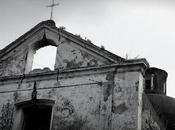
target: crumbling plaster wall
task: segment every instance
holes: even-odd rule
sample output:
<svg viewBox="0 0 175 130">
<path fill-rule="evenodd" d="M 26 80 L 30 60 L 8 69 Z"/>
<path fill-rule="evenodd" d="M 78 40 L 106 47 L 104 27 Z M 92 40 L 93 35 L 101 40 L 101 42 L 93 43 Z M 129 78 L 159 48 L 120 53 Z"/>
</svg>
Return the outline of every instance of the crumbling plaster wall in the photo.
<svg viewBox="0 0 175 130">
<path fill-rule="evenodd" d="M 38 30 L 33 34 L 29 34 L 31 35 L 17 40 L 13 42 L 14 43 L 10 45 L 3 49 L 0 55 L 0 76 L 20 75 L 24 74 L 27 68 L 26 67 L 28 56 L 31 46 L 39 41 L 43 39 L 44 31 L 38 31 Z"/>
<path fill-rule="evenodd" d="M 138 98 L 139 76 L 139 72 L 125 72 L 121 73 L 117 73 L 115 79 L 115 84 L 113 92 L 112 107 L 112 130 L 136 130 L 138 126 L 137 127 L 138 113 Z"/>
<path fill-rule="evenodd" d="M 103 55 L 103 53 L 99 53 L 95 48 L 86 46 L 86 44 L 79 43 L 76 40 L 62 34 L 58 34 L 58 28 L 48 28 L 43 26 L 36 29 L 30 34 L 14 42 L 16 46 L 12 46 L 12 50 L 7 49 L 3 55 L 1 53 L 0 66 L 0 77 L 7 76 L 5 81 L 0 79 L 0 129 L 5 130 L 10 130 L 13 125 L 13 130 L 21 130 L 18 126 L 21 122 L 17 119 L 22 119 L 22 108 L 17 108 L 15 104 L 31 100 L 32 93 L 34 85 L 36 85 L 37 91 L 37 99 L 47 99 L 55 101 L 53 108 L 53 114 L 51 123 L 52 127 L 52 130 L 124 130 L 136 130 L 138 126 L 138 111 L 139 107 L 138 102 L 139 98 L 138 91 L 140 82 L 139 80 L 140 70 L 134 69 L 130 66 L 122 68 L 122 66 L 116 69 L 113 65 L 109 66 L 110 64 L 118 62 Z M 33 57 L 36 50 L 48 45 L 51 45 L 57 47 L 56 61 L 55 66 L 55 71 L 37 71 L 30 72 L 32 67 Z M 108 69 L 107 67 L 104 72 L 104 65 L 108 65 Z M 81 68 L 81 71 L 77 69 L 74 68 Z M 64 72 L 59 73 L 60 70 Z M 93 67 L 90 69 L 87 67 Z M 17 78 L 20 74 L 21 76 Z"/>
<path fill-rule="evenodd" d="M 18 75 L 23 74 L 25 70 L 25 65 L 27 56 L 27 52 L 24 48 L 24 50 L 12 50 L 14 51 L 0 59 L 0 76 Z"/>
<path fill-rule="evenodd" d="M 109 70 L 101 73 L 95 70 L 86 74 L 77 73 L 76 77 L 73 73 L 68 73 L 63 76 L 59 75 L 58 77 L 53 75 L 52 77 L 47 76 L 29 77 L 31 78 L 20 79 L 6 83 L 1 81 L 0 91 L 12 91 L 5 93 L 0 93 L 1 112 L 1 116 L 3 111 L 3 106 L 8 106 L 8 103 L 12 104 L 13 107 L 15 103 L 31 100 L 31 95 L 35 80 L 38 92 L 37 95 L 38 99 L 47 99 L 54 100 L 55 102 L 53 109 L 52 130 L 98 130 L 137 130 L 137 111 L 138 107 L 137 103 L 138 99 L 138 76 L 139 72 L 118 72 L 113 70 L 107 69 Z M 8 119 L 11 123 L 10 128 L 13 123 L 13 116 L 8 116 Z M 16 108 L 11 108 L 11 112 L 14 109 Z M 9 113 L 11 115 L 14 113 Z"/>
<path fill-rule="evenodd" d="M 165 124 L 164 124 L 163 120 L 160 120 L 162 119 L 158 116 L 149 100 L 146 94 L 144 92 L 143 97 L 143 101 L 142 116 L 142 130 L 166 130 Z"/>
<path fill-rule="evenodd" d="M 67 39 L 61 40 L 62 42 L 58 45 L 57 50 L 56 64 L 56 68 L 62 68 L 66 69 L 82 67 L 97 66 L 108 64 L 110 63 L 109 61 L 99 56 L 92 52 L 87 50 L 82 47 L 81 47 L 75 43 Z"/>
<path fill-rule="evenodd" d="M 2 98 L 0 102 L 1 103 L 0 106 L 0 129 L 3 130 L 11 130 L 12 128 L 13 122 L 14 108 L 14 104 L 12 98 L 13 95 L 9 94 L 1 94 L 0 98 L 1 97 Z"/>
<path fill-rule="evenodd" d="M 82 129 L 88 129 L 92 130 L 98 128 L 99 121 L 101 88 L 101 87 L 98 83 L 94 83 L 95 81 L 106 82 L 106 74 L 90 75 L 78 77 L 71 77 L 71 74 L 69 74 L 64 78 L 60 78 L 62 79 L 57 80 L 56 76 L 52 79 L 47 78 L 43 80 L 39 78 L 36 83 L 38 90 L 38 99 L 50 99 L 55 101 L 53 112 L 53 125 L 52 129 L 54 130 Z M 18 81 L 6 83 L 1 83 L 1 92 L 8 91 L 12 92 L 2 93 L 0 95 L 0 101 L 2 105 L 1 108 L 1 112 L 3 112 L 3 106 L 7 104 L 7 100 L 9 100 L 13 107 L 15 103 L 30 100 L 35 79 L 28 80 L 24 79 L 22 82 L 20 78 Z M 11 118 L 14 116 L 12 116 L 7 118 L 13 121 Z M 14 92 L 13 90 L 19 90 Z M 18 91 L 23 90 L 25 91 Z"/>
<path fill-rule="evenodd" d="M 17 46 L 14 50 L 12 50 L 0 59 L 0 76 L 19 75 L 26 74 L 32 71 L 32 67 L 34 55 L 36 51 L 42 47 L 44 47 L 50 45 L 54 46 L 58 49 L 57 50 L 55 65 L 55 69 L 67 69 L 83 67 L 95 66 L 99 66 L 111 63 L 110 61 L 106 59 L 102 56 L 100 56 L 94 52 L 92 52 L 83 47 L 80 46 L 66 38 L 63 37 L 59 39 L 56 37 L 59 37 L 54 35 L 50 32 L 47 32 L 47 34 L 39 33 L 37 37 L 36 35 L 34 38 L 26 40 L 22 45 Z"/>
</svg>

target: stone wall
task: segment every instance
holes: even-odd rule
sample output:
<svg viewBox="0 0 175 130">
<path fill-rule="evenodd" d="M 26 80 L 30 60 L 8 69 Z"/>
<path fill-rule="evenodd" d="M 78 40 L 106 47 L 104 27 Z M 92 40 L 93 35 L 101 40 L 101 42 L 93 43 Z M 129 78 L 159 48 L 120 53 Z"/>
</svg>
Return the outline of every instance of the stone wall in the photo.
<svg viewBox="0 0 175 130">
<path fill-rule="evenodd" d="M 98 56 L 94 53 L 90 52 L 79 46 L 69 40 L 66 40 L 60 44 L 57 48 L 56 69 L 57 68 L 61 68 L 68 69 L 72 68 L 87 67 L 98 66 L 106 64 L 108 64 L 111 62 L 106 61 L 100 57 Z"/>
<path fill-rule="evenodd" d="M 20 75 L 24 73 L 25 69 L 27 55 L 27 51 L 23 50 L 21 52 L 20 50 L 17 54 L 15 50 L 14 52 L 9 54 L 1 59 L 0 62 L 0 76 L 18 75 Z"/>
<path fill-rule="evenodd" d="M 79 46 L 75 43 L 70 41 L 71 40 L 64 39 L 63 43 L 58 44 L 60 45 L 55 45 L 53 46 L 57 47 L 57 51 L 55 65 L 55 69 L 68 69 L 84 67 L 89 67 L 100 66 L 105 65 L 111 63 L 106 59 Z M 0 60 L 0 76 L 20 75 L 24 74 L 25 73 L 26 74 L 32 71 L 32 68 L 34 55 L 37 49 L 41 49 L 34 46 L 42 46 L 44 44 L 43 46 L 47 46 L 49 45 L 49 43 L 42 43 L 47 41 L 42 41 L 31 44 L 33 43 L 30 43 L 28 47 L 20 46 L 17 47 L 17 48 L 6 55 L 3 56 Z"/>
<path fill-rule="evenodd" d="M 100 103 L 102 92 L 101 88 L 103 83 L 101 85 L 95 82 L 107 82 L 106 78 L 106 74 L 87 75 L 83 75 L 75 77 L 71 77 L 72 74 L 66 74 L 66 77 L 57 79 L 57 77 L 51 78 L 41 79 L 41 77 L 36 77 L 39 79 L 27 79 L 27 78 L 22 81 L 20 79 L 16 81 L 9 82 L 3 83 L 1 85 L 0 91 L 5 93 L 0 93 L 1 112 L 0 117 L 2 127 L 7 128 L 11 127 L 13 123 L 13 117 L 15 118 L 20 115 L 13 115 L 15 108 L 14 104 L 26 101 L 31 100 L 31 95 L 35 80 L 37 80 L 36 83 L 38 93 L 37 94 L 38 99 L 47 99 L 54 100 L 55 104 L 53 108 L 53 113 L 52 130 L 66 130 L 73 129 L 71 130 L 86 129 L 95 130 L 99 127 L 100 109 Z M 12 123 L 12 124 L 7 123 L 4 127 L 4 120 Z M 4 116 L 3 112 L 4 113 L 10 116 Z M 14 126 L 17 130 L 18 126 Z M 19 125 L 19 122 L 14 122 Z M 9 110 L 5 108 L 7 106 Z"/>
<path fill-rule="evenodd" d="M 124 73 L 117 73 L 115 79 L 115 84 L 113 92 L 112 115 L 112 130 L 136 130 L 137 128 L 137 122 L 138 104 L 138 96 L 139 78 L 139 73 L 137 72 L 126 72 Z"/>
<path fill-rule="evenodd" d="M 155 111 L 148 98 L 146 94 L 143 94 L 143 102 L 142 117 L 142 130 L 166 130 L 164 123 L 160 118 Z"/>
<path fill-rule="evenodd" d="M 6 123 L 10 125 L 4 126 L 4 128 L 8 128 L 12 126 L 14 121 L 14 130 L 20 130 L 19 127 L 15 126 L 20 124 L 22 122 L 15 122 L 18 120 L 12 120 L 18 118 L 20 121 L 21 115 L 15 111 L 16 109 L 14 104 L 23 102 L 31 100 L 32 91 L 35 84 L 37 88 L 37 99 L 47 99 L 55 101 L 53 108 L 52 126 L 52 130 L 98 130 L 137 130 L 137 113 L 138 107 L 137 103 L 138 99 L 138 76 L 139 72 L 133 72 L 121 71 L 119 72 L 114 68 L 107 69 L 91 70 L 83 72 L 82 71 L 78 72 L 77 71 L 58 74 L 53 73 L 40 75 L 35 74 L 26 76 L 25 78 L 14 79 L 10 79 L 7 81 L 1 82 L 0 93 L 1 112 L 0 116 L 1 121 L 6 120 L 12 124 Z M 2 113 L 7 113 L 6 119 L 2 119 L 6 117 Z M 7 111 L 5 111 L 4 107 L 8 107 Z"/>
<path fill-rule="evenodd" d="M 35 105 L 32 99 L 33 88 L 37 88 L 37 101 L 45 100 L 46 102 L 53 101 L 52 107 L 51 124 L 51 130 L 134 130 L 138 129 L 138 109 L 141 110 L 139 101 L 140 99 L 138 92 L 143 85 L 140 84 L 139 75 L 142 75 L 141 71 L 147 66 L 145 61 L 140 61 L 130 60 L 127 62 L 122 62 L 126 60 L 113 54 L 90 43 L 84 41 L 71 34 L 65 32 L 63 33 L 57 29 L 53 23 L 46 24 L 42 23 L 21 37 L 5 48 L 1 50 L 0 57 L 0 130 L 22 130 L 22 126 L 24 119 L 24 105 Z M 57 51 L 55 65 L 55 70 L 51 71 L 47 68 L 44 69 L 32 70 L 33 57 L 37 49 L 50 45 L 57 47 Z"/>
</svg>

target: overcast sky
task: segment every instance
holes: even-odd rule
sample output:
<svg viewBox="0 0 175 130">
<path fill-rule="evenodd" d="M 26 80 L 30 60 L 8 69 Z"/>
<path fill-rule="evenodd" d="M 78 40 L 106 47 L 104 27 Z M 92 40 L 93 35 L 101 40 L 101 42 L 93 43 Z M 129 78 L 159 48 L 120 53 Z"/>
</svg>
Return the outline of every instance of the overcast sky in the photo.
<svg viewBox="0 0 175 130">
<path fill-rule="evenodd" d="M 60 5 L 54 9 L 54 20 L 58 26 L 65 26 L 68 31 L 75 34 L 81 34 L 81 36 L 86 37 L 92 40 L 94 44 L 99 46 L 103 45 L 108 50 L 120 56 L 125 57 L 127 53 L 130 59 L 139 56 L 139 58 L 146 58 L 152 67 L 157 67 L 165 70 L 169 73 L 167 85 L 168 91 L 168 95 L 175 97 L 175 90 L 174 86 L 173 81 L 175 77 L 175 61 L 173 57 L 175 56 L 174 46 L 175 42 L 175 2 L 172 0 L 59 0 L 55 0 L 56 4 L 59 1 Z M 41 21 L 46 20 L 50 18 L 50 9 L 46 8 L 46 5 L 50 4 L 52 0 L 0 0 L 0 47 L 1 49 L 13 41 L 26 32 Z"/>
</svg>

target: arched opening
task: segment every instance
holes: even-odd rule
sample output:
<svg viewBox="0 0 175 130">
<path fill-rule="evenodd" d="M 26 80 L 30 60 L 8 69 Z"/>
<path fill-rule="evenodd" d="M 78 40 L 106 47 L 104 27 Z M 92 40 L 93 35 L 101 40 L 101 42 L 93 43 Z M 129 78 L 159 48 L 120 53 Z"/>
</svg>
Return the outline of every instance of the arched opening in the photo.
<svg viewBox="0 0 175 130">
<path fill-rule="evenodd" d="M 52 112 L 53 106 L 55 102 L 53 100 L 41 99 L 37 99 L 37 101 L 34 105 L 32 101 L 33 100 L 23 102 L 16 104 L 16 112 L 14 123 L 13 130 L 50 130 L 51 128 L 52 116 Z"/>
<path fill-rule="evenodd" d="M 168 76 L 167 72 L 158 68 L 152 67 L 150 68 L 148 68 L 145 73 L 146 74 L 145 77 L 145 92 L 147 93 L 151 93 L 162 94 L 166 95 L 166 84 L 167 76 Z"/>
<path fill-rule="evenodd" d="M 42 40 L 35 42 L 29 46 L 27 58 L 25 70 L 25 74 L 27 74 L 32 71 L 33 72 L 37 72 L 33 70 L 39 70 L 39 73 L 41 69 L 46 68 L 47 68 L 46 70 L 54 70 L 55 63 L 56 59 L 56 53 L 57 49 L 56 45 L 57 46 L 55 42 L 49 39 L 47 39 L 45 35 L 44 35 Z M 45 71 L 45 69 L 43 70 Z"/>
<path fill-rule="evenodd" d="M 54 70 L 55 61 L 56 57 L 56 47 L 54 46 L 47 46 L 43 47 L 36 51 L 34 55 L 33 61 L 32 70 L 37 69 L 50 68 L 50 70 Z"/>
</svg>

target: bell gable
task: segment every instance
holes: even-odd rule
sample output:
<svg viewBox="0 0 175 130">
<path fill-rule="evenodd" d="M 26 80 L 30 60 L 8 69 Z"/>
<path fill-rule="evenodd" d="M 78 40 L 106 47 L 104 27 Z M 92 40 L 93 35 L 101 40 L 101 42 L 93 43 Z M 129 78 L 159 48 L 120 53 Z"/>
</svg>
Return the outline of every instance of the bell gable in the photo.
<svg viewBox="0 0 175 130">
<path fill-rule="evenodd" d="M 78 36 L 72 34 L 66 31 L 62 28 L 57 28 L 55 25 L 54 21 L 50 20 L 48 20 L 40 23 L 16 40 L 0 51 L 0 62 L 1 66 L 0 71 L 0 76 L 17 75 L 26 74 L 32 71 L 33 59 L 36 52 L 38 50 L 43 47 L 50 46 L 55 46 L 57 50 L 55 64 L 55 69 L 70 69 L 74 68 L 87 67 L 100 66 L 112 64 L 119 64 L 124 61 L 124 59 L 116 55 L 111 53 L 106 50 L 95 45 L 89 41 L 85 40 Z M 47 63 L 47 58 L 46 61 Z"/>
</svg>

